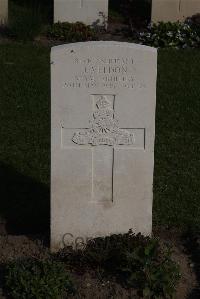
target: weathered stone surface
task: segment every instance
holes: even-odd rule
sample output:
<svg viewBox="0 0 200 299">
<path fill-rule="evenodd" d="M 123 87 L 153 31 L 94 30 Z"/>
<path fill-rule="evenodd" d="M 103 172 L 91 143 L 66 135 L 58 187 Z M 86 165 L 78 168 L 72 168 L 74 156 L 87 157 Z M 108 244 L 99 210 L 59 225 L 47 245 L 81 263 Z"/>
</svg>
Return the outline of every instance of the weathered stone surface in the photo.
<svg viewBox="0 0 200 299">
<path fill-rule="evenodd" d="M 0 25 L 2 25 L 3 23 L 3 25 L 7 23 L 8 17 L 8 0 L 0 0 Z"/>
<path fill-rule="evenodd" d="M 180 21 L 184 21 L 185 19 L 186 18 L 198 13 L 200 13 L 200 1 L 198 0 L 152 0 L 152 22 L 157 22 L 162 21 L 167 22 L 169 21 L 174 22 L 179 20 Z"/>
<path fill-rule="evenodd" d="M 60 46 L 52 48 L 51 58 L 52 68 L 52 139 L 51 152 L 52 156 L 51 173 L 51 244 L 52 250 L 57 250 L 69 241 L 75 245 L 78 237 L 85 238 L 126 232 L 131 228 L 136 232 L 140 232 L 146 235 L 151 234 L 152 218 L 152 192 L 154 157 L 155 115 L 156 93 L 157 55 L 156 49 L 134 44 L 114 42 L 87 42 Z"/>
<path fill-rule="evenodd" d="M 107 21 L 108 13 L 108 0 L 54 0 L 54 22 L 78 22 L 76 21 L 82 22 L 88 25 L 98 25 L 102 26 Z"/>
</svg>

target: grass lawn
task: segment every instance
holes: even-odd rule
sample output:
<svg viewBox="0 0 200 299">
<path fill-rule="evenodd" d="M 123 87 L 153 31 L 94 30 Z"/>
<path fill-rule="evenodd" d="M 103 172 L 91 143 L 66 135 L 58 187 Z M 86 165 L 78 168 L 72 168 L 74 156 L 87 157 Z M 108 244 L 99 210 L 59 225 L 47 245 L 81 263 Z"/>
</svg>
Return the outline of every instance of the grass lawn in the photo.
<svg viewBox="0 0 200 299">
<path fill-rule="evenodd" d="M 200 229 L 200 183 L 199 179 L 200 159 L 200 51 L 192 49 L 190 50 L 164 50 L 159 53 L 158 71 L 157 106 L 156 129 L 155 164 L 154 197 L 154 223 L 182 227 L 189 227 L 195 229 Z"/>
<path fill-rule="evenodd" d="M 8 222 L 8 229 L 10 233 L 37 231 L 48 228 L 49 210 L 49 186 L 50 150 L 50 78 L 49 49 L 34 46 L 30 44 L 24 45 L 9 44 L 0 46 L 0 128 L 0 156 L 1 168 L 0 177 L 2 186 L 1 188 L 0 213 L 5 217 Z"/>
<path fill-rule="evenodd" d="M 50 82 L 49 49 L 31 44 L 10 44 L 0 45 L 0 80 L 1 84 L 0 93 L 0 155 L 1 169 L 0 173 L 1 187 L 1 194 L 0 215 L 6 219 L 8 231 L 14 233 L 34 232 L 48 229 L 49 223 L 49 188 L 50 166 Z M 200 184 L 199 180 L 200 158 L 200 122 L 199 118 L 200 112 L 200 50 L 163 50 L 159 52 L 157 98 L 156 136 L 155 160 L 154 199 L 154 225 L 167 225 L 180 228 L 189 227 L 200 229 Z"/>
</svg>

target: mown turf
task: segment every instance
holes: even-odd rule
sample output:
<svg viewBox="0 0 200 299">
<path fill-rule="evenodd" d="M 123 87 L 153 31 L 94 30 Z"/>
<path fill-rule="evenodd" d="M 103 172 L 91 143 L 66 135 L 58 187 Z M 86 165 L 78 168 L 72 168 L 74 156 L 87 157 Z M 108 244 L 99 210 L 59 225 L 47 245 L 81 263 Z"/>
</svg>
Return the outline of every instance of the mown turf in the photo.
<svg viewBox="0 0 200 299">
<path fill-rule="evenodd" d="M 164 50 L 160 52 L 158 67 L 157 107 L 156 128 L 155 165 L 154 196 L 154 223 L 184 227 L 200 228 L 200 182 L 199 178 L 200 164 L 200 50 Z"/>
<path fill-rule="evenodd" d="M 50 143 L 50 74 L 49 53 L 48 49 L 30 45 L 16 44 L 0 45 L 0 153 L 0 159 L 1 165 L 0 180 L 1 184 L 0 193 L 0 211 L 3 216 L 8 222 L 8 230 L 12 232 L 43 230 L 48 227 L 49 203 L 49 185 Z"/>
<path fill-rule="evenodd" d="M 7 227 L 11 232 L 40 231 L 48 227 L 49 215 L 50 139 L 50 86 L 49 49 L 30 44 L 9 44 L 0 46 L 0 156 L 1 166 L 0 213 L 7 221 Z M 190 226 L 195 229 L 200 228 L 200 185 L 199 181 L 200 153 L 200 50 L 163 50 L 159 52 L 158 75 L 157 100 L 156 134 L 155 161 L 154 198 L 154 225 L 162 225 L 177 226 L 182 228 Z"/>
</svg>

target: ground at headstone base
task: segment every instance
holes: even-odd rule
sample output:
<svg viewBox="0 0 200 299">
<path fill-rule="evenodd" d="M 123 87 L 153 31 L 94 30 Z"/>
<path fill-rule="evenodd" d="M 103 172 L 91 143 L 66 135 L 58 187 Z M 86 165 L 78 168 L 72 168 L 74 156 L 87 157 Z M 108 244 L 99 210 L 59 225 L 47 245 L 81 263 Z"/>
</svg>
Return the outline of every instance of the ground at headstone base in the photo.
<svg viewBox="0 0 200 299">
<path fill-rule="evenodd" d="M 94 296 L 100 299 L 106 299 L 110 298 L 117 299 L 119 298 L 126 299 L 130 298 L 139 299 L 136 294 L 135 290 L 131 289 L 125 289 L 113 279 L 108 281 L 109 280 L 103 278 L 98 271 L 87 270 L 84 274 L 80 269 L 80 273 L 71 269 L 71 276 L 77 287 L 78 291 L 76 295 L 68 298 L 78 299 L 82 298 L 93 299 Z M 179 231 L 165 229 L 161 230 L 158 230 L 154 230 L 154 235 L 160 238 L 161 242 L 169 244 L 172 246 L 173 254 L 173 258 L 180 266 L 182 276 L 176 292 L 176 299 L 190 299 L 197 298 L 190 295 L 194 289 L 198 287 L 195 272 L 195 265 L 188 251 L 187 252 L 183 237 Z M 29 257 L 42 259 L 44 258 L 48 258 L 50 254 L 48 246 L 47 236 L 36 235 L 28 236 L 23 236 L 1 235 L 0 238 L 0 265 L 5 264 L 13 259 Z M 8 299 L 2 295 L 2 290 L 0 290 L 0 299 Z M 2 283 L 0 280 L 0 287 Z"/>
</svg>

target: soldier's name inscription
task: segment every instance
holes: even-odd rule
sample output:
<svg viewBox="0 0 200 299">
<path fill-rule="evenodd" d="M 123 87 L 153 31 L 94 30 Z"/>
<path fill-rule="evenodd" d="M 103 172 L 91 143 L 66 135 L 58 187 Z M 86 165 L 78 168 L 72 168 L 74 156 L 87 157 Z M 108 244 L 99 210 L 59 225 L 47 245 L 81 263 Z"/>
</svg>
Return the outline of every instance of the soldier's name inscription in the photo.
<svg viewBox="0 0 200 299">
<path fill-rule="evenodd" d="M 103 88 L 114 89 L 118 87 L 129 89 L 141 89 L 145 88 L 145 84 L 140 80 L 134 76 L 134 73 L 137 73 L 134 61 L 134 58 L 90 58 L 80 59 L 77 55 L 72 59 L 72 63 L 74 67 L 78 66 L 78 70 L 77 73 L 73 74 L 71 78 L 64 83 L 64 88 Z"/>
</svg>

